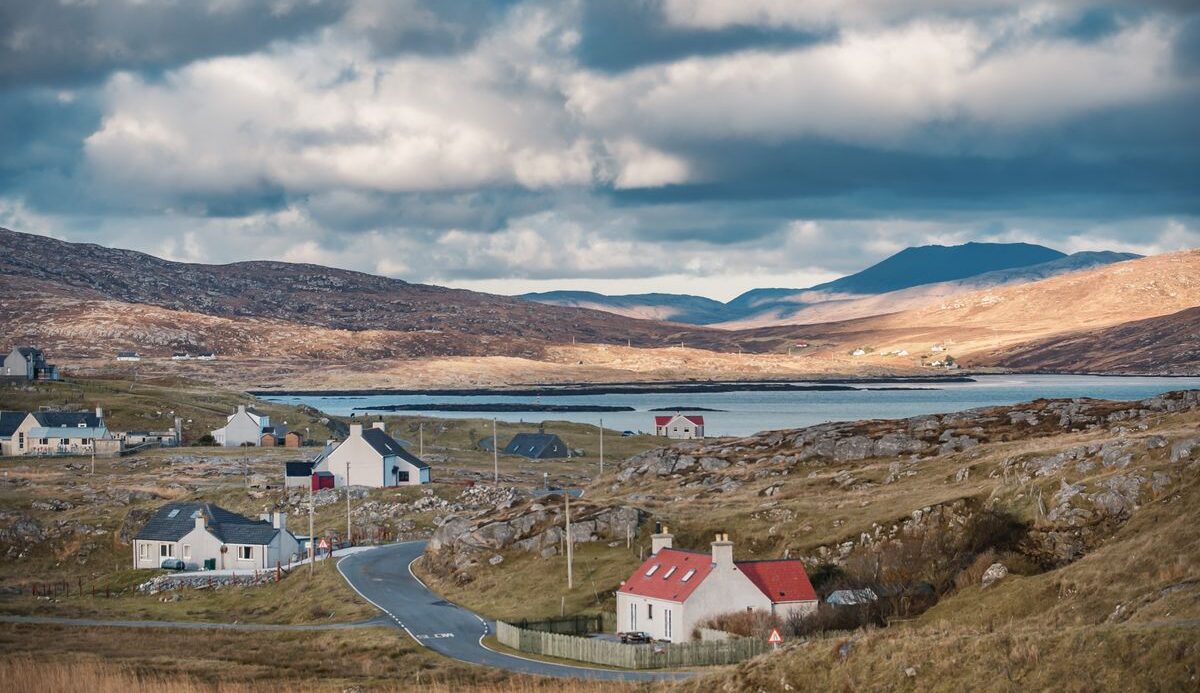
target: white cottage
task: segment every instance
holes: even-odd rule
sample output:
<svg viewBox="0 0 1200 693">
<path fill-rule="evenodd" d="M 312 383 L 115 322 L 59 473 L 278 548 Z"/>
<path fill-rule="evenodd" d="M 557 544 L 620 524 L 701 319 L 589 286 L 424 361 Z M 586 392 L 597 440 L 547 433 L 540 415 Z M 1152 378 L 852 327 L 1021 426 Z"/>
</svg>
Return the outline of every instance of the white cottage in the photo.
<svg viewBox="0 0 1200 693">
<path fill-rule="evenodd" d="M 301 557 L 299 543 L 286 526 L 286 513 L 264 513 L 257 522 L 207 502 L 172 502 L 160 508 L 135 536 L 133 544 L 134 568 L 159 568 L 165 559 L 181 559 L 188 569 L 208 568 L 212 569 L 257 570 L 274 568 Z"/>
<path fill-rule="evenodd" d="M 383 422 L 375 422 L 371 429 L 364 430 L 361 424 L 351 424 L 349 438 L 334 447 L 328 448 L 314 461 L 313 474 L 325 472 L 333 475 L 335 485 L 339 487 L 347 484 L 374 487 L 384 487 L 425 484 L 430 482 L 430 466 L 411 453 L 385 432 Z"/>
<path fill-rule="evenodd" d="M 792 613 L 808 614 L 817 609 L 817 597 L 800 560 L 733 561 L 733 545 L 725 534 L 718 534 L 708 553 L 672 549 L 673 536 L 668 533 L 659 533 L 652 536 L 652 555 L 621 585 L 616 594 L 618 632 L 645 632 L 655 639 L 678 642 L 689 640 L 696 627 L 713 616 L 743 610 L 762 610 L 786 619 Z"/>
<path fill-rule="evenodd" d="M 704 428 L 704 417 L 700 415 L 684 415 L 677 413 L 672 416 L 655 416 L 655 427 L 656 435 L 676 439 L 700 439 L 705 437 Z"/>
<path fill-rule="evenodd" d="M 226 426 L 210 432 L 217 445 L 227 447 L 239 447 L 244 445 L 259 446 L 263 435 L 266 430 L 272 428 L 268 416 L 249 409 L 244 405 L 239 405 L 236 412 L 228 416 Z"/>
</svg>

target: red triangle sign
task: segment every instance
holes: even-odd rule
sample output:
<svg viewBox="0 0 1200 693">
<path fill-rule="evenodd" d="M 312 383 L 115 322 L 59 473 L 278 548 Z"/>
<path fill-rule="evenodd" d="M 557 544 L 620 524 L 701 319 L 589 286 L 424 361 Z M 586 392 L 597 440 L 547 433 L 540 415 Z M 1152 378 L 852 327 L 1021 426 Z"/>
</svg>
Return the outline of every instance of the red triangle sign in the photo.
<svg viewBox="0 0 1200 693">
<path fill-rule="evenodd" d="M 777 644 L 782 643 L 783 640 L 780 633 L 779 633 L 778 629 L 772 629 L 768 639 L 768 643 L 773 644 Z"/>
</svg>

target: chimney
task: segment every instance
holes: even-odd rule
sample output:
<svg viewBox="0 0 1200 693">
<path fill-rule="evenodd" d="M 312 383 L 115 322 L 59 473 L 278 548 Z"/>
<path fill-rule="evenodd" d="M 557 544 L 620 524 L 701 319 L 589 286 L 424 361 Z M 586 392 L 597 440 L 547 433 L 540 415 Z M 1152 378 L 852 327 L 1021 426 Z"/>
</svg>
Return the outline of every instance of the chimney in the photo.
<svg viewBox="0 0 1200 693">
<path fill-rule="evenodd" d="M 197 529 L 206 529 L 206 519 L 205 514 L 201 513 L 195 517 L 194 526 Z"/>
<path fill-rule="evenodd" d="M 238 405 L 237 412 L 238 413 L 240 414 L 245 413 L 246 409 L 246 405 Z"/>
<path fill-rule="evenodd" d="M 103 424 L 103 410 L 101 406 L 97 406 L 95 412 L 96 410 L 96 415 L 97 419 L 99 419 L 101 424 Z"/>
<path fill-rule="evenodd" d="M 386 431 L 384 421 L 377 421 L 372 423 L 372 428 L 387 432 Z"/>
<path fill-rule="evenodd" d="M 724 533 L 717 533 L 714 541 L 711 545 L 712 551 L 712 562 L 714 566 L 718 568 L 728 567 L 733 568 L 733 543 L 728 540 L 728 534 Z"/>
<path fill-rule="evenodd" d="M 362 436 L 363 428 L 361 424 L 351 424 L 349 427 L 349 438 L 357 438 Z"/>
<path fill-rule="evenodd" d="M 651 554 L 654 555 L 658 554 L 661 549 L 670 549 L 673 545 L 673 535 L 669 533 L 669 529 L 663 526 L 659 523 L 656 523 L 656 532 L 652 535 Z"/>
<path fill-rule="evenodd" d="M 272 519 L 272 526 L 277 529 L 286 529 L 287 512 L 274 512 Z"/>
</svg>

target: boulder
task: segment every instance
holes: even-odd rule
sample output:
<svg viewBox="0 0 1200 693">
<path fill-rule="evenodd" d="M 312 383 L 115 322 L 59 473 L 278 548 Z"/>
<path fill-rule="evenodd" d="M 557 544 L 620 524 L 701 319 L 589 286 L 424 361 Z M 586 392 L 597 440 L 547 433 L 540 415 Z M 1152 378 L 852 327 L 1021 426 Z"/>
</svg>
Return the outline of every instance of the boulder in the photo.
<svg viewBox="0 0 1200 693">
<path fill-rule="evenodd" d="M 983 588 L 987 588 L 996 582 L 1006 577 L 1009 572 L 1006 566 L 1002 563 L 997 562 L 990 565 L 983 575 L 981 582 Z"/>
</svg>

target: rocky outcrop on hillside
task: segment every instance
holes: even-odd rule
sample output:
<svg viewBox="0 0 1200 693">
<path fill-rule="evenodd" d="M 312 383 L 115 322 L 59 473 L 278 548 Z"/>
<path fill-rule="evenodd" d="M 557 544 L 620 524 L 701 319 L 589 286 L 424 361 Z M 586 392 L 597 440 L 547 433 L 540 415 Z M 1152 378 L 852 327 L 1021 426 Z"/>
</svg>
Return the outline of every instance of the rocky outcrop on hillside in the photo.
<svg viewBox="0 0 1200 693">
<path fill-rule="evenodd" d="M 426 550 L 426 567 L 441 576 L 451 576 L 462 585 L 474 579 L 474 571 L 484 563 L 496 565 L 503 561 L 502 552 L 517 551 L 548 557 L 558 554 L 565 547 L 566 533 L 564 507 L 560 496 L 550 496 L 504 513 L 486 513 L 473 516 L 457 515 L 446 518 L 430 538 Z M 626 506 L 598 506 L 586 502 L 572 503 L 570 536 L 573 543 L 623 540 L 630 535 L 636 535 L 644 516 L 641 510 Z"/>
</svg>

